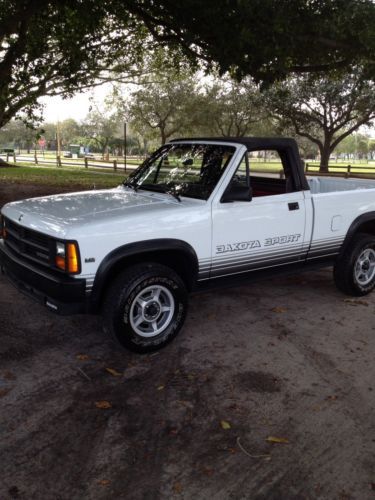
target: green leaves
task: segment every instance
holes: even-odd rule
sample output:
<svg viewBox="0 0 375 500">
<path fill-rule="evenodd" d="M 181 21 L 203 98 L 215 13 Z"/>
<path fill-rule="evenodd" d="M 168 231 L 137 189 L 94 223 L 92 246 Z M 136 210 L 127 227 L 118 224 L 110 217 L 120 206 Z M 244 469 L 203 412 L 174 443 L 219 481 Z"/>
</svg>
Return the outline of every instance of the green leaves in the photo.
<svg viewBox="0 0 375 500">
<path fill-rule="evenodd" d="M 70 96 L 77 90 L 92 85 L 99 76 L 115 65 L 130 75 L 133 71 L 135 62 L 139 62 L 147 46 L 144 42 L 146 37 L 150 37 L 144 29 L 142 22 L 135 23 L 130 14 L 122 7 L 120 17 L 113 16 L 119 9 L 119 5 L 112 1 L 97 2 L 93 0 L 83 0 L 79 2 L 63 1 L 27 1 L 3 0 L 0 14 L 0 127 L 22 111 L 27 122 L 36 121 L 39 109 L 37 102 L 38 98 L 45 95 L 60 95 Z"/>
<path fill-rule="evenodd" d="M 36 102 L 40 96 L 61 94 L 68 96 L 95 83 L 112 70 L 130 80 L 142 72 L 144 59 L 154 55 L 157 46 L 169 48 L 169 66 L 173 69 L 184 60 L 186 66 L 203 64 L 207 71 L 217 69 L 222 76 L 228 71 L 239 79 L 249 75 L 264 86 L 284 78 L 291 73 L 324 72 L 341 69 L 348 73 L 362 66 L 364 79 L 375 79 L 375 42 L 374 31 L 375 3 L 370 0 L 333 0 L 329 2 L 292 0 L 208 0 L 201 2 L 197 0 L 145 2 L 141 0 L 82 0 L 75 2 L 68 0 L 3 0 L 0 11 L 0 127 L 22 111 L 29 122 L 35 120 L 40 110 Z"/>
<path fill-rule="evenodd" d="M 326 74 L 320 73 L 289 78 L 283 82 L 280 82 L 264 93 L 265 102 L 272 116 L 281 124 L 284 129 L 291 128 L 299 137 L 305 137 L 319 148 L 321 159 L 321 171 L 326 171 L 330 155 L 339 143 L 362 125 L 370 123 L 375 117 L 375 83 L 366 79 L 367 75 L 363 67 L 357 67 L 354 71 L 348 74 L 336 71 Z"/>
<path fill-rule="evenodd" d="M 209 68 L 213 60 L 217 63 L 222 74 L 231 69 L 239 77 L 250 75 L 258 81 L 274 82 L 292 72 L 327 71 L 337 68 L 349 70 L 359 63 L 372 67 L 372 77 L 375 73 L 372 61 L 375 53 L 373 21 L 375 14 L 375 4 L 370 0 L 359 1 L 353 0 L 333 0 L 329 2 L 290 0 L 240 0 L 229 2 L 225 0 L 208 0 L 199 3 L 195 0 L 176 2 L 170 1 L 154 2 L 148 5 L 147 14 L 139 3 L 128 8 L 141 19 L 147 19 L 147 26 L 160 42 L 179 45 L 186 54 L 203 60 Z"/>
</svg>

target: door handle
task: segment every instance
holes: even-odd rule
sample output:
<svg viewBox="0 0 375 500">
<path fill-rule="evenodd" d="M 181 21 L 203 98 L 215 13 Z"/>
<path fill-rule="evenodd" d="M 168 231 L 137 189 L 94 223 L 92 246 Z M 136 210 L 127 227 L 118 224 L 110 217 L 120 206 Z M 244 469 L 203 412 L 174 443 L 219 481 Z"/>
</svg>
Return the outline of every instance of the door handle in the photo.
<svg viewBox="0 0 375 500">
<path fill-rule="evenodd" d="M 288 206 L 290 211 L 297 210 L 299 209 L 299 203 L 297 202 L 290 202 L 292 203 L 288 203 Z"/>
</svg>

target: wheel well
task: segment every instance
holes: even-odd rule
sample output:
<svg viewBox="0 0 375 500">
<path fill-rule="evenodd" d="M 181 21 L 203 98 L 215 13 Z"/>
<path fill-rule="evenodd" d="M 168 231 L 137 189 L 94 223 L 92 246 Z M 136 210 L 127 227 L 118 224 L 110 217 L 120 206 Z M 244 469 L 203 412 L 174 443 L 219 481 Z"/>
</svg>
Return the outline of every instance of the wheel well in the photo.
<svg viewBox="0 0 375 500">
<path fill-rule="evenodd" d="M 375 219 L 370 219 L 354 225 L 354 227 L 349 228 L 349 230 L 340 251 L 339 258 L 340 258 L 344 255 L 346 250 L 353 240 L 358 234 L 368 234 L 375 235 Z"/>
<path fill-rule="evenodd" d="M 100 306 L 105 295 L 106 291 L 110 284 L 117 275 L 125 269 L 135 264 L 147 262 L 155 262 L 166 266 L 172 269 L 181 277 L 190 292 L 193 287 L 197 273 L 197 263 L 186 252 L 178 250 L 160 250 L 156 251 L 152 251 L 142 252 L 121 258 L 113 265 L 111 267 L 105 278 L 105 280 L 101 287 L 100 294 L 98 298 L 99 305 Z"/>
<path fill-rule="evenodd" d="M 353 234 L 364 233 L 375 235 L 375 219 L 367 221 L 366 221 L 361 224 L 357 227 L 355 233 Z"/>
</svg>

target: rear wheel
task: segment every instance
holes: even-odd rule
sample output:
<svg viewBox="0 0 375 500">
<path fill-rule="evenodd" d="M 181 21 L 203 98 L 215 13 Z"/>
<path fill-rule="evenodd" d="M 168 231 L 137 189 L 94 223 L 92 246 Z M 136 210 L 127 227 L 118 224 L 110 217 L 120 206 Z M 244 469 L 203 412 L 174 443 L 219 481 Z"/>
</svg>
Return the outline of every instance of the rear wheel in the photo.
<svg viewBox="0 0 375 500">
<path fill-rule="evenodd" d="M 351 244 L 346 248 L 344 253 L 338 259 L 335 265 L 334 272 L 335 283 L 340 290 L 347 294 L 357 296 L 362 296 L 371 292 L 375 286 L 375 237 L 371 235 L 362 233 L 357 235 Z"/>
<path fill-rule="evenodd" d="M 188 302 L 186 287 L 181 279 L 171 268 L 155 263 L 148 263 L 135 265 L 122 272 L 108 290 L 103 307 L 104 329 L 108 332 L 124 347 L 130 350 L 143 353 L 152 351 L 162 348 L 174 338 L 181 328 L 185 320 Z"/>
</svg>

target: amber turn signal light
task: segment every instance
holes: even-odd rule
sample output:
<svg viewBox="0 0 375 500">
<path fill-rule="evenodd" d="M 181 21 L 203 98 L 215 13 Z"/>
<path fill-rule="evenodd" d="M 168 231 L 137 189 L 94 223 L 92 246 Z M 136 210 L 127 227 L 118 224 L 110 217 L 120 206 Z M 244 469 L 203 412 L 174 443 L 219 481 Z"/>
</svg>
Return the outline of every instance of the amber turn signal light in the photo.
<svg viewBox="0 0 375 500">
<path fill-rule="evenodd" d="M 68 243 L 67 246 L 67 257 L 68 269 L 67 269 L 69 273 L 78 273 L 79 269 L 78 257 L 77 246 L 75 243 Z"/>
<path fill-rule="evenodd" d="M 56 267 L 68 273 L 75 274 L 79 272 L 79 253 L 77 243 L 65 242 L 57 241 L 56 246 L 55 263 Z"/>
</svg>

